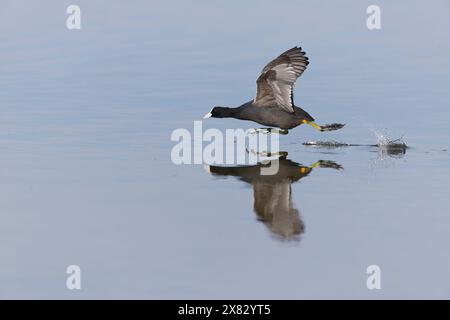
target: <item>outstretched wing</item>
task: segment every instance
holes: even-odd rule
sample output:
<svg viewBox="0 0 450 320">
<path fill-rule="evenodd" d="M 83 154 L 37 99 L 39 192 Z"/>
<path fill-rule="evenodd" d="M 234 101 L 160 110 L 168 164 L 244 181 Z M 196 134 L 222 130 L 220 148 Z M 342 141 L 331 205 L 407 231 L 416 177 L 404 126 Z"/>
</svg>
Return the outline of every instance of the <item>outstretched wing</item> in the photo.
<svg viewBox="0 0 450 320">
<path fill-rule="evenodd" d="M 294 112 L 293 105 L 293 90 L 294 84 L 297 79 L 304 71 L 309 63 L 308 59 L 300 47 L 295 47 L 283 53 L 265 66 L 257 80 L 257 89 L 256 96 L 253 104 L 262 106 L 275 104 L 286 111 L 292 113 Z"/>
</svg>

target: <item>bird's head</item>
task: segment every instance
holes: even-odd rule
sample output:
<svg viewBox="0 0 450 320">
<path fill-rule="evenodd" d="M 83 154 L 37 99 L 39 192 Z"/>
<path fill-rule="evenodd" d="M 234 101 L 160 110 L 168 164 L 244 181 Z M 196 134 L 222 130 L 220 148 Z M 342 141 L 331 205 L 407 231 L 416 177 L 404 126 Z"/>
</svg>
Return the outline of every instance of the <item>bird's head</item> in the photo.
<svg viewBox="0 0 450 320">
<path fill-rule="evenodd" d="M 215 118 L 221 118 L 230 117 L 231 115 L 231 108 L 219 106 L 215 106 L 202 118 L 204 119 L 212 117 Z"/>
</svg>

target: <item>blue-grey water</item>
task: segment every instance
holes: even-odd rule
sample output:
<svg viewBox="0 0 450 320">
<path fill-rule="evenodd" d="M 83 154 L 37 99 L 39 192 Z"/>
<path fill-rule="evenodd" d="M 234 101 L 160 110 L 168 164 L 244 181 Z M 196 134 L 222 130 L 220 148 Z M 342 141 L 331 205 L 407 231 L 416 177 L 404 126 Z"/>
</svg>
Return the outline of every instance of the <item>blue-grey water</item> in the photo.
<svg viewBox="0 0 450 320">
<path fill-rule="evenodd" d="M 0 267 L 0 298 L 154 298 L 365 298 L 450 298 L 450 15 L 449 1 L 375 1 L 381 8 L 382 30 L 367 30 L 366 9 L 373 1 L 281 1 L 227 1 L 59 1 L 0 1 Z M 250 173 L 210 174 L 200 165 L 178 165 L 172 164 L 170 135 L 175 128 L 193 129 L 193 121 L 201 118 L 214 105 L 234 106 L 254 98 L 255 80 L 265 63 L 295 45 L 301 45 L 312 63 L 296 84 L 295 101 L 322 123 L 341 122 L 347 125 L 340 131 L 321 133 L 302 125 L 281 138 L 281 150 L 288 152 L 285 164 L 300 169 L 321 160 L 341 166 L 343 170 L 316 167 L 301 177 L 260 182 Z M 374 147 L 314 148 L 301 145 L 308 140 L 332 140 L 358 144 L 376 144 L 375 130 L 403 140 L 411 147 L 403 155 L 384 155 Z M 74 3 L 82 7 L 81 30 L 66 29 L 66 7 Z M 253 128 L 255 124 L 228 119 L 208 119 L 203 128 Z M 268 203 L 261 188 L 291 194 L 290 208 Z M 66 289 L 66 267 L 75 264 L 81 267 L 81 290 Z M 378 265 L 381 270 L 381 289 L 367 290 L 368 265 Z M 263 221 L 258 213 L 290 214 L 291 222 Z"/>
</svg>

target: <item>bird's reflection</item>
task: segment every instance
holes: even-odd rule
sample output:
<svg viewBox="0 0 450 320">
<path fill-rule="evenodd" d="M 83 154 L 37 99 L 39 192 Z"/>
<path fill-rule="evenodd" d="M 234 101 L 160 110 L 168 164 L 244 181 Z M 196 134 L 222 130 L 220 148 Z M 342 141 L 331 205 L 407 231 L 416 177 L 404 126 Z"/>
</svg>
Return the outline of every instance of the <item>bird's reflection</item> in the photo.
<svg viewBox="0 0 450 320">
<path fill-rule="evenodd" d="M 310 174 L 313 169 L 319 167 L 323 168 L 342 169 L 342 166 L 332 161 L 325 161 L 321 160 L 309 166 L 305 166 L 290 160 L 283 156 L 268 163 L 261 163 L 251 166 L 228 167 L 218 166 L 210 166 L 206 168 L 212 175 L 221 176 L 232 176 L 252 185 L 254 200 L 254 210 L 259 221 L 263 222 L 276 237 L 283 240 L 299 239 L 305 228 L 304 224 L 298 210 L 294 205 L 292 201 L 291 190 L 291 184 Z M 268 175 L 261 174 L 261 168 L 274 165 L 273 161 L 278 161 L 279 168 L 276 174 Z"/>
</svg>

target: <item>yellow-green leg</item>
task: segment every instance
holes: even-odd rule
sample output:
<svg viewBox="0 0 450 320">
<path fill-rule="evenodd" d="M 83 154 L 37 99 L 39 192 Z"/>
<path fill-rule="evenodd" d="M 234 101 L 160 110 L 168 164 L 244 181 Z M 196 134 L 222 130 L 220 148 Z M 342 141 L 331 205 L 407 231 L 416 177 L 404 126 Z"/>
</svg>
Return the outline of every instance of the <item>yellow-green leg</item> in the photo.
<svg viewBox="0 0 450 320">
<path fill-rule="evenodd" d="M 307 167 L 300 167 L 300 173 L 305 174 L 309 174 L 313 169 L 317 167 L 324 168 L 331 168 L 337 170 L 342 170 L 343 168 L 341 165 L 333 161 L 325 160 L 319 160 Z"/>
</svg>

